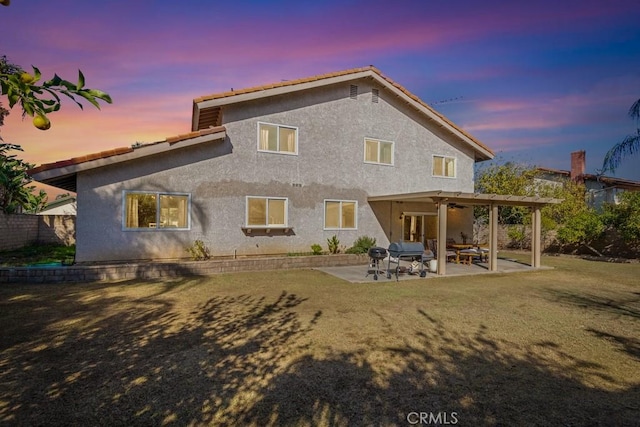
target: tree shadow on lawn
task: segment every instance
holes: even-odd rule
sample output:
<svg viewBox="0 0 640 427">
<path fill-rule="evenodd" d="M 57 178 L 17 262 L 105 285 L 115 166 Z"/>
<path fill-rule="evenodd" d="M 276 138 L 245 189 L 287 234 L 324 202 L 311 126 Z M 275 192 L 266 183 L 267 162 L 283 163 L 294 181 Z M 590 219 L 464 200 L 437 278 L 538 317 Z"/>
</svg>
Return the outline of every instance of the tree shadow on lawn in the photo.
<svg viewBox="0 0 640 427">
<path fill-rule="evenodd" d="M 54 301 L 46 294 L 2 303 L 1 309 L 34 311 L 34 322 L 27 328 L 30 336 L 19 339 L 11 334 L 21 329 L 7 324 L 0 347 L 0 421 L 20 425 L 332 425 L 407 425 L 409 413 L 432 413 L 442 421 L 455 419 L 462 425 L 637 425 L 640 396 L 639 384 L 620 384 L 606 375 L 604 367 L 565 354 L 556 343 L 547 342 L 525 345 L 491 338 L 485 326 L 472 333 L 454 331 L 421 309 L 417 313 L 415 329 L 398 331 L 393 345 L 375 338 L 363 348 L 346 351 L 331 350 L 325 343 L 314 342 L 312 331 L 321 327 L 323 313 L 304 317 L 299 314 L 305 298 L 285 292 L 273 299 L 248 295 L 210 297 L 187 313 L 179 312 L 171 299 L 106 296 L 92 299 L 71 289 L 69 293 L 58 293 Z M 393 328 L 394 322 L 379 316 Z"/>
<path fill-rule="evenodd" d="M 637 426 L 640 397 L 639 384 L 621 385 L 605 374 L 603 367 L 568 355 L 552 342 L 542 342 L 525 347 L 489 338 L 483 326 L 472 336 L 451 332 L 440 322 L 421 312 L 426 320 L 424 331 L 409 337 L 402 346 L 375 348 L 365 351 L 331 354 L 325 358 L 306 356 L 299 359 L 268 385 L 261 398 L 239 417 L 240 425 L 321 425 L 340 426 L 363 425 L 413 425 L 422 416 L 431 425 L 516 425 L 537 426 L 560 425 L 602 425 Z M 608 383 L 611 389 L 607 390 L 590 385 L 595 377 L 599 383 Z"/>
<path fill-rule="evenodd" d="M 615 297 L 592 294 L 584 292 L 573 292 L 557 290 L 547 290 L 549 297 L 553 300 L 564 304 L 597 310 L 613 314 L 627 316 L 633 318 L 640 319 L 640 293 L 636 292 L 629 292 L 629 295 L 623 296 L 619 294 Z"/>
<path fill-rule="evenodd" d="M 272 301 L 248 295 L 213 297 L 182 317 L 176 310 L 173 302 L 159 298 L 104 297 L 92 299 L 73 291 L 58 294 L 53 302 L 45 293 L 8 302 L 2 300 L 2 306 L 15 312 L 28 311 L 35 314 L 32 324 L 25 325 L 28 336 L 16 336 L 21 327 L 4 327 L 0 347 L 0 421 L 18 425 L 158 425 L 173 422 L 180 424 L 213 422 L 213 418 L 233 424 L 227 413 L 262 387 L 276 374 L 276 369 L 289 355 L 281 349 L 294 351 L 297 339 L 309 330 L 321 314 L 302 324 L 293 310 L 305 300 L 285 292 Z"/>
</svg>

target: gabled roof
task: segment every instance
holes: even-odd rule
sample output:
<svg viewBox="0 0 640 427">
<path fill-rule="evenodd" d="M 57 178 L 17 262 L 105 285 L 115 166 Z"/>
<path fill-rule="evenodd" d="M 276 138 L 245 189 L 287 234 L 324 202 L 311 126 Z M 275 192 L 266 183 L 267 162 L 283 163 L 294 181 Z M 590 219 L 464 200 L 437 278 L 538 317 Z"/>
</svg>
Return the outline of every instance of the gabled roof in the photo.
<svg viewBox="0 0 640 427">
<path fill-rule="evenodd" d="M 580 178 L 590 181 L 599 182 L 603 184 L 607 187 L 612 187 L 632 191 L 640 191 L 640 181 L 636 181 L 613 177 L 591 174 L 582 174 Z M 566 170 L 560 170 L 542 167 L 537 167 L 536 169 L 541 172 L 562 177 L 563 178 L 569 179 L 571 175 L 571 172 Z"/>
<path fill-rule="evenodd" d="M 70 191 L 76 192 L 76 176 L 78 172 L 147 156 L 166 152 L 202 143 L 225 139 L 227 130 L 221 126 L 166 138 L 165 140 L 146 144 L 135 144 L 129 147 L 122 147 L 46 164 L 43 164 L 28 171 L 32 178 L 37 181 Z"/>
<path fill-rule="evenodd" d="M 365 78 L 372 79 L 391 93 L 419 112 L 423 116 L 471 147 L 475 150 L 477 160 L 487 160 L 494 157 L 494 152 L 488 147 L 460 128 L 440 113 L 401 86 L 382 74 L 379 70 L 372 66 L 369 66 L 288 81 L 219 93 L 200 97 L 193 100 L 193 107 L 192 130 L 200 129 L 221 124 L 221 108 L 227 105 L 295 92 Z"/>
</svg>

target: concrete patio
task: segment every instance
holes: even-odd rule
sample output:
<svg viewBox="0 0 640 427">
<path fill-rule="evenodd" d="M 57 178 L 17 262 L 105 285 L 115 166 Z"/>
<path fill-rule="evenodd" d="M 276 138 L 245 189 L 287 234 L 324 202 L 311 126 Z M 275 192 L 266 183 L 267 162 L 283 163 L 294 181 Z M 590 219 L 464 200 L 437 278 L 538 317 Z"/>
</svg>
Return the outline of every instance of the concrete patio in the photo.
<svg viewBox="0 0 640 427">
<path fill-rule="evenodd" d="M 398 275 L 397 281 L 414 280 L 423 280 L 444 277 L 486 274 L 507 273 L 529 271 L 534 271 L 542 269 L 547 269 L 552 267 L 544 267 L 534 268 L 529 265 L 510 258 L 498 258 L 498 271 L 490 272 L 487 262 L 475 262 L 471 265 L 459 264 L 452 262 L 447 263 L 446 269 L 446 276 L 440 276 L 435 273 L 429 272 L 425 265 L 426 277 L 421 277 L 417 274 L 402 273 Z M 395 268 L 394 264 L 391 265 L 392 274 L 389 280 L 386 273 L 387 265 L 386 260 L 380 263 L 380 270 L 384 271 L 378 274 L 377 281 L 373 275 L 374 268 L 368 265 L 356 265 L 314 268 L 352 283 L 372 283 L 388 281 L 396 281 Z M 402 260 L 399 264 L 407 269 L 412 264 L 408 261 Z"/>
</svg>

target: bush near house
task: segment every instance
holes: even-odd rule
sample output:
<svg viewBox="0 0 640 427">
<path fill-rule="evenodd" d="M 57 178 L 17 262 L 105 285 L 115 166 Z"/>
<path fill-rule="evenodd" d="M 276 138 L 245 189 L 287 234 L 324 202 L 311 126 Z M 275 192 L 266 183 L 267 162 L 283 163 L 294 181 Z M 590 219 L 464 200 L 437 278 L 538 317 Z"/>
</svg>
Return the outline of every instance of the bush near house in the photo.
<svg viewBox="0 0 640 427">
<path fill-rule="evenodd" d="M 352 247 L 348 248 L 345 252 L 351 254 L 363 254 L 367 253 L 370 248 L 376 245 L 376 239 L 368 236 L 361 236 L 355 241 Z"/>
</svg>

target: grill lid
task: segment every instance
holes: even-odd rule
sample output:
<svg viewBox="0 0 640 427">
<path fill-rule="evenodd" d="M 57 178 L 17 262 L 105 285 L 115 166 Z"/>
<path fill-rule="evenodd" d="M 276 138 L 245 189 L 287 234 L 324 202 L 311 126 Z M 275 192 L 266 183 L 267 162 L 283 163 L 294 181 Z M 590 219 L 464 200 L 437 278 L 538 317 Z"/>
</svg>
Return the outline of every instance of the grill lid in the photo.
<svg viewBox="0 0 640 427">
<path fill-rule="evenodd" d="M 385 248 L 379 247 L 370 247 L 368 251 L 368 255 L 372 258 L 381 258 L 379 259 L 385 258 L 387 254 L 387 250 Z"/>
<path fill-rule="evenodd" d="M 389 249 L 390 254 L 395 257 L 399 255 L 412 256 L 419 256 L 423 255 L 424 251 L 424 246 L 419 242 L 395 242 L 390 244 Z"/>
</svg>

